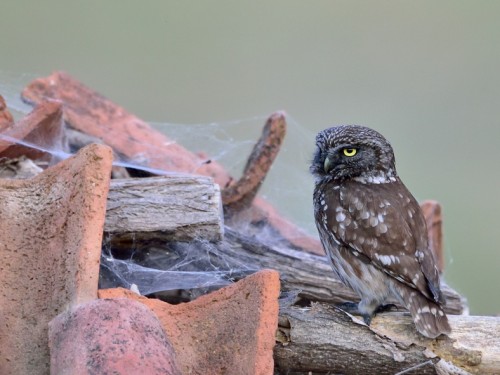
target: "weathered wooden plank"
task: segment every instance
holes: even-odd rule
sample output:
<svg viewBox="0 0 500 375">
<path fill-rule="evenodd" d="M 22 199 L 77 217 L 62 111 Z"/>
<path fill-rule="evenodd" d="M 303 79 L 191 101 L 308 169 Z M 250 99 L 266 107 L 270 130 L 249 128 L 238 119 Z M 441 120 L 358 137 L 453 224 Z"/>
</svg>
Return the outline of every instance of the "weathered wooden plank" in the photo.
<svg viewBox="0 0 500 375">
<path fill-rule="evenodd" d="M 500 317 L 463 316 L 449 316 L 452 332 L 449 337 L 443 336 L 436 340 L 428 339 L 418 334 L 409 315 L 401 313 L 383 313 L 374 318 L 371 327 L 353 322 L 353 318 L 340 310 L 321 304 L 313 304 L 310 308 L 281 307 L 277 343 L 274 352 L 275 361 L 278 373 L 289 374 L 331 373 L 354 374 L 366 374 L 370 373 L 385 374 L 464 374 L 468 373 L 485 374 L 500 374 Z"/>
<path fill-rule="evenodd" d="M 251 237 L 227 228 L 225 238 L 230 246 L 223 246 L 219 247 L 220 256 L 226 259 L 231 259 L 236 263 L 244 264 L 249 268 L 254 269 L 271 268 L 279 271 L 283 290 L 300 290 L 299 297 L 313 301 L 321 301 L 336 304 L 348 301 L 356 301 L 360 298 L 349 288 L 335 278 L 330 265 L 326 257 L 292 249 L 286 246 L 275 245 L 269 246 Z M 465 299 L 444 283 L 441 290 L 446 300 L 445 312 L 452 314 L 461 314 L 468 309 Z M 396 303 L 395 299 L 389 302 Z"/>
<path fill-rule="evenodd" d="M 223 220 L 219 187 L 211 178 L 202 176 L 175 175 L 148 178 L 112 180 L 109 193 L 104 231 L 109 234 L 113 242 L 144 241 L 151 239 L 178 241 L 187 241 L 195 239 L 203 239 L 211 241 L 221 240 L 223 236 Z"/>
</svg>

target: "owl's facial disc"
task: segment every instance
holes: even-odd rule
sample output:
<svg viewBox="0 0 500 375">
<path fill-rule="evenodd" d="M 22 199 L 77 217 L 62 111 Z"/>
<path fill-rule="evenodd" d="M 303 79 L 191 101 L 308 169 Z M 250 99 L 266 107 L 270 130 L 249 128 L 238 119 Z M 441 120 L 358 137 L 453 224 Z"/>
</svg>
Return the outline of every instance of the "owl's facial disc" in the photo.
<svg viewBox="0 0 500 375">
<path fill-rule="evenodd" d="M 324 169 L 325 173 L 329 173 L 335 166 L 336 163 L 342 163 L 342 160 L 345 160 L 345 163 L 348 164 L 350 163 L 349 159 L 354 158 L 358 153 L 360 147 L 350 146 L 340 147 L 336 147 L 331 153 L 331 157 L 329 153 L 325 157 L 324 165 Z M 358 156 L 356 159 L 360 158 Z M 336 154 L 339 153 L 339 155 Z"/>
<path fill-rule="evenodd" d="M 365 146 L 352 144 L 344 144 L 330 147 L 324 152 L 323 172 L 332 176 L 335 178 L 350 178 L 359 176 L 375 168 L 377 158 L 374 152 L 371 148 Z"/>
<path fill-rule="evenodd" d="M 360 182 L 374 183 L 391 182 L 396 177 L 395 164 L 392 148 L 385 138 L 375 131 L 366 127 L 356 126 L 341 126 L 324 130 L 317 135 L 317 147 L 311 167 L 311 171 L 318 179 L 337 180 L 355 179 Z"/>
</svg>

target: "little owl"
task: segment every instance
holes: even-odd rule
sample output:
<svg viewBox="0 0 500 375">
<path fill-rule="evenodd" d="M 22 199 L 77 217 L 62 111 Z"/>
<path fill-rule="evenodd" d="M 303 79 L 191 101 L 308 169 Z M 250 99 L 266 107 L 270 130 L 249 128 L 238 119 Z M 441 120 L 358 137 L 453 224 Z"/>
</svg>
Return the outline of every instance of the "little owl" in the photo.
<svg viewBox="0 0 500 375">
<path fill-rule="evenodd" d="M 418 332 L 430 338 L 449 333 L 451 329 L 442 307 L 443 299 L 440 290 L 440 281 L 433 254 L 429 248 L 426 224 L 420 206 L 397 175 L 393 150 L 389 142 L 378 132 L 362 126 L 340 126 L 327 129 L 319 133 L 316 138 L 317 147 L 310 169 L 315 178 L 314 203 L 315 220 L 323 246 L 330 260 L 337 277 L 358 294 L 361 300 L 358 304 L 343 304 L 343 308 L 360 314 L 368 325 L 375 313 L 382 309 L 387 298 L 394 297 L 410 311 Z"/>
</svg>

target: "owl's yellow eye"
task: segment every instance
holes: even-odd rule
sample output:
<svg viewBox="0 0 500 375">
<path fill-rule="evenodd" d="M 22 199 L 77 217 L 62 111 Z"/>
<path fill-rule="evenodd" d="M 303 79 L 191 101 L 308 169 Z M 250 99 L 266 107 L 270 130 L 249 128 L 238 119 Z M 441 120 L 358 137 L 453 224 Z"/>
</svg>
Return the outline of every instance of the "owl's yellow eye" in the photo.
<svg viewBox="0 0 500 375">
<path fill-rule="evenodd" d="M 343 150 L 343 154 L 346 156 L 350 157 L 354 156 L 357 152 L 357 149 L 355 148 L 344 148 Z"/>
</svg>

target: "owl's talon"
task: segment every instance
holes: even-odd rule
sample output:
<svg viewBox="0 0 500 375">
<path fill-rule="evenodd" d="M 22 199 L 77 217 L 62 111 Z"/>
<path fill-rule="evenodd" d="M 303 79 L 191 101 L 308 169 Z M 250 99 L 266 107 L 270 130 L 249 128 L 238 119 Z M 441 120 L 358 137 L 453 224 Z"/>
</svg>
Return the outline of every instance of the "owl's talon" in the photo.
<svg viewBox="0 0 500 375">
<path fill-rule="evenodd" d="M 367 326 L 371 326 L 370 325 L 372 318 L 374 315 L 363 314 L 362 316 L 364 321 Z"/>
<path fill-rule="evenodd" d="M 370 325 L 373 315 L 365 314 L 361 313 L 359 310 L 359 304 L 354 302 L 346 302 L 336 305 L 336 307 L 350 314 L 357 315 L 361 316 L 366 325 Z"/>
<path fill-rule="evenodd" d="M 397 305 L 391 303 L 389 304 L 384 304 L 377 307 L 374 314 L 375 314 L 392 311 L 394 309 L 398 309 Z"/>
<path fill-rule="evenodd" d="M 346 302 L 336 305 L 336 307 L 348 313 L 357 315 L 361 315 L 358 308 L 358 303 L 352 302 Z"/>
</svg>

